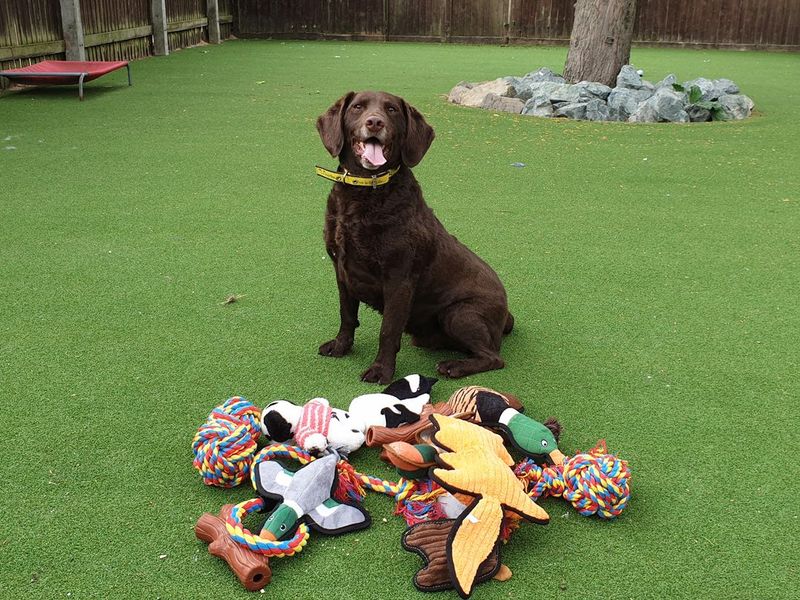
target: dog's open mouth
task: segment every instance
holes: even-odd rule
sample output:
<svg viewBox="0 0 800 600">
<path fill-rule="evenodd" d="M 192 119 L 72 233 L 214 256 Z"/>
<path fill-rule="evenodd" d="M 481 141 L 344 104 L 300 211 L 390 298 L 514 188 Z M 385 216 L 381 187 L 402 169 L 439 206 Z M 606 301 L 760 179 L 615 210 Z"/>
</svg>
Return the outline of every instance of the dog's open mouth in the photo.
<svg viewBox="0 0 800 600">
<path fill-rule="evenodd" d="M 374 137 L 370 137 L 363 141 L 354 143 L 354 152 L 362 161 L 367 167 L 371 166 L 376 168 L 386 163 L 387 161 L 384 154 L 384 147 L 380 141 Z"/>
</svg>

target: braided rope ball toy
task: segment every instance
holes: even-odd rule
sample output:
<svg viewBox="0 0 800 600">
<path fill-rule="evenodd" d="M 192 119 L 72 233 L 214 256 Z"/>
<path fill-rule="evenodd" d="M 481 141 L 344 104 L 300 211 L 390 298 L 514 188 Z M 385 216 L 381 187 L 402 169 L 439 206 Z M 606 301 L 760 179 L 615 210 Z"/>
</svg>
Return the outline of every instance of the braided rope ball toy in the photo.
<svg viewBox="0 0 800 600">
<path fill-rule="evenodd" d="M 535 500 L 547 496 L 562 497 L 568 501 L 584 516 L 596 515 L 603 519 L 612 519 L 618 516 L 626 507 L 630 497 L 630 490 L 629 486 L 630 472 L 627 462 L 607 452 L 605 440 L 601 440 L 594 448 L 584 453 L 579 453 L 565 461 L 563 465 L 541 467 L 528 458 L 515 467 L 515 473 L 526 485 L 528 495 Z"/>
<path fill-rule="evenodd" d="M 260 425 L 260 410 L 242 397 L 234 396 L 212 410 L 206 421 L 198 430 L 192 442 L 192 449 L 194 456 L 193 465 L 201 474 L 206 485 L 228 488 L 238 485 L 249 476 L 253 457 L 256 451 L 256 442 L 261 432 Z"/>
</svg>

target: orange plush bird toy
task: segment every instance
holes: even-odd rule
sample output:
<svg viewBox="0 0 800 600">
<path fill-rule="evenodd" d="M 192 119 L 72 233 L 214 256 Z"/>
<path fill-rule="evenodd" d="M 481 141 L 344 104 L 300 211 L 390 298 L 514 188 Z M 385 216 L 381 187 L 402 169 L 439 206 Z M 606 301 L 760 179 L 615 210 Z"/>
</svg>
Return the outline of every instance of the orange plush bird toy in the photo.
<svg viewBox="0 0 800 600">
<path fill-rule="evenodd" d="M 431 469 L 431 478 L 459 498 L 465 498 L 470 504 L 453 522 L 446 539 L 446 562 L 451 585 L 464 599 L 470 595 L 475 583 L 494 576 L 501 565 L 497 556 L 504 511 L 511 511 L 532 522 L 546 524 L 549 520 L 549 515 L 527 495 L 523 484 L 513 473 L 514 460 L 507 451 L 500 436 L 475 424 L 443 415 L 432 415 L 430 419 L 434 427 L 432 441 L 440 451 L 435 460 L 440 467 Z M 441 544 L 442 538 L 420 536 L 420 531 L 429 528 L 430 524 L 422 523 L 409 529 L 404 536 L 405 548 L 421 554 L 427 562 L 415 580 L 419 584 L 419 576 L 431 568 L 432 557 L 437 554 L 437 549 L 431 546 Z M 419 542 L 421 537 L 431 543 Z"/>
</svg>

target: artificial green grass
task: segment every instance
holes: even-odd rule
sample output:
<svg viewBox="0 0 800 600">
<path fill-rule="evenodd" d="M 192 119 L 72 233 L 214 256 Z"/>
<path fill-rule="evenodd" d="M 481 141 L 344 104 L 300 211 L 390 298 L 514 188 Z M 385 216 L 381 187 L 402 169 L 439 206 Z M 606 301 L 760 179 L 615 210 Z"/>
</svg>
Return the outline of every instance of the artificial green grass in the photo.
<svg viewBox="0 0 800 600">
<path fill-rule="evenodd" d="M 558 416 L 565 428 L 561 448 L 569 454 L 603 439 L 631 465 L 633 494 L 628 510 L 615 523 L 583 518 L 559 499 L 542 502 L 553 518 L 547 528 L 525 524 L 502 553 L 515 577 L 478 586 L 473 598 L 790 598 L 798 588 L 798 342 L 800 131 L 795 110 L 800 98 L 800 56 L 788 54 L 636 49 L 631 60 L 654 81 L 673 71 L 679 79 L 729 77 L 754 99 L 758 113 L 745 122 L 682 125 L 631 125 L 541 120 L 449 106 L 442 97 L 456 83 L 563 66 L 566 49 L 319 42 L 233 41 L 133 63 L 134 87 L 118 72 L 89 85 L 82 104 L 73 90 L 39 89 L 0 97 L 0 444 L 1 466 L 0 595 L 6 597 L 252 598 L 192 534 L 198 515 L 253 495 L 247 487 L 225 490 L 204 487 L 191 465 L 190 440 L 211 409 L 230 395 L 242 394 L 259 406 L 279 397 L 301 402 L 320 394 L 343 408 L 353 396 L 378 389 L 357 379 L 375 355 L 380 317 L 364 308 L 353 354 L 338 360 L 316 356 L 317 345 L 333 336 L 338 325 L 334 276 L 320 237 L 328 183 L 313 175 L 314 162 L 333 167 L 314 130 L 315 117 L 349 89 L 385 89 L 404 96 L 427 116 L 438 137 L 416 173 L 430 204 L 448 228 L 495 267 L 506 285 L 517 326 L 503 346 L 506 369 L 436 385 L 434 399 L 441 401 L 462 384 L 479 383 L 518 394 L 533 417 Z M 399 547 L 403 524 L 387 498 L 371 494 L 372 529 L 338 538 L 314 537 L 300 557 L 274 560 L 270 598 L 456 598 L 455 592 L 422 595 L 411 584 L 420 559 Z M 446 354 L 418 350 L 403 342 L 397 373 L 426 372 Z M 373 450 L 363 449 L 352 458 L 358 469 L 391 478 Z"/>
</svg>

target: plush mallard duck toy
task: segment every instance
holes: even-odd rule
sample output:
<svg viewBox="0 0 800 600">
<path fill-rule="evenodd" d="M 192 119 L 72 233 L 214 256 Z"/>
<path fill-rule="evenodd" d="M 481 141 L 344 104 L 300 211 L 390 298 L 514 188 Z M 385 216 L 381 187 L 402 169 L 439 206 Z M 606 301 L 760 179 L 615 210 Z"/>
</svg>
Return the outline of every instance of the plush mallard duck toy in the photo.
<svg viewBox="0 0 800 600">
<path fill-rule="evenodd" d="M 542 461 L 558 465 L 563 464 L 565 458 L 563 453 L 558 449 L 556 433 L 560 433 L 560 425 L 553 419 L 549 419 L 543 424 L 531 418 L 510 406 L 504 397 L 498 393 L 491 391 L 482 391 L 477 394 L 476 401 L 476 422 L 484 426 L 498 431 L 505 440 L 522 453 L 538 462 Z"/>
<path fill-rule="evenodd" d="M 296 472 L 289 471 L 274 461 L 262 461 L 255 466 L 254 482 L 259 495 L 278 504 L 271 512 L 261 532 L 262 537 L 273 541 L 285 538 L 293 532 L 301 520 L 307 522 L 312 529 L 324 534 L 334 535 L 368 527 L 371 521 L 369 515 L 359 507 L 338 502 L 331 496 L 336 486 L 338 455 L 334 453 L 308 463 Z"/>
</svg>

